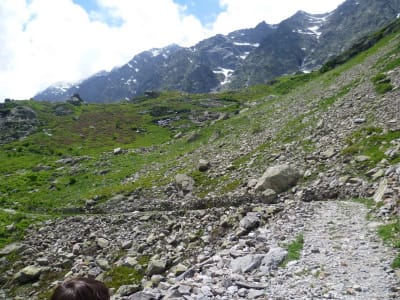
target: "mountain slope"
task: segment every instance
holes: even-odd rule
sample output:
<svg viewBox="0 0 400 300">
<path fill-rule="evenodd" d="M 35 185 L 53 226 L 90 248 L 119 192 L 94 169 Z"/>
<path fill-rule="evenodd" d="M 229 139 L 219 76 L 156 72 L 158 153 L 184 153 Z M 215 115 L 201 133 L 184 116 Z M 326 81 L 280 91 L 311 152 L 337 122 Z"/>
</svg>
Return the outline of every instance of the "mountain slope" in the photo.
<svg viewBox="0 0 400 300">
<path fill-rule="evenodd" d="M 35 116 L 35 131 L 0 146 L 0 225 L 1 250 L 0 298 L 48 299 L 55 281 L 66 277 L 91 276 L 102 280 L 115 290 L 116 297 L 141 298 L 230 298 L 234 294 L 242 298 L 279 297 L 370 299 L 374 297 L 399 298 L 399 279 L 395 269 L 400 267 L 399 195 L 400 191 L 400 127 L 398 106 L 400 97 L 400 20 L 396 20 L 373 45 L 330 70 L 282 77 L 268 84 L 238 91 L 198 95 L 164 92 L 156 97 L 115 104 L 50 103 L 33 101 L 11 101 L 1 105 L 0 117 L 14 115 L 18 120 Z M 271 170 L 280 172 L 279 186 L 266 180 Z M 364 219 L 367 209 L 344 199 L 369 204 L 369 220 Z M 377 238 L 375 228 L 383 236 L 386 246 Z M 10 113 L 34 110 L 34 114 Z"/>
<path fill-rule="evenodd" d="M 254 28 L 235 31 L 225 36 L 217 35 L 205 40 L 190 48 L 185 48 L 174 45 L 161 49 L 154 49 L 137 55 L 125 65 L 108 72 L 102 72 L 68 88 L 53 86 L 36 95 L 35 99 L 54 101 L 68 100 L 74 93 L 79 93 L 86 102 L 113 102 L 136 97 L 150 90 L 177 90 L 192 93 L 208 92 L 220 89 L 240 88 L 266 82 L 275 77 L 300 71 L 308 71 L 319 67 L 330 57 L 337 55 L 367 33 L 371 33 L 397 17 L 400 11 L 400 3 L 396 0 L 367 0 L 359 2 L 355 0 L 348 0 L 332 12 L 322 15 L 312 15 L 300 11 L 290 18 L 275 26 L 261 23 Z"/>
</svg>

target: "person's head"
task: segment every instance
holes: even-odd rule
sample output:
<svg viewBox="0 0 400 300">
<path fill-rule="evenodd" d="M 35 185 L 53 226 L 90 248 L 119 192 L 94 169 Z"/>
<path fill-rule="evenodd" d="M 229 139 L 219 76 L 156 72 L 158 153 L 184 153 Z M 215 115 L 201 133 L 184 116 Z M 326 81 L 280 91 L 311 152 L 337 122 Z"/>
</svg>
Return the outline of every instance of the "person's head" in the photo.
<svg viewBox="0 0 400 300">
<path fill-rule="evenodd" d="M 89 278 L 76 278 L 65 281 L 60 285 L 56 288 L 50 300 L 110 300 L 110 294 L 108 289 L 102 282 Z"/>
</svg>

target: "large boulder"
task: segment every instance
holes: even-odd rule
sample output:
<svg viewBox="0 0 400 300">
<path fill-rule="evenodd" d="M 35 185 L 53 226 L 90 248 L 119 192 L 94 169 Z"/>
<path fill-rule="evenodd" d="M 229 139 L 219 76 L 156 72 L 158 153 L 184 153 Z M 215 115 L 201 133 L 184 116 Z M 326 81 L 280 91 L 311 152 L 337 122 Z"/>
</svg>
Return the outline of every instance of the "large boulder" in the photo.
<svg viewBox="0 0 400 300">
<path fill-rule="evenodd" d="M 36 266 L 27 266 L 20 271 L 14 275 L 14 280 L 20 284 L 24 284 L 37 281 L 42 273 L 44 269 Z"/>
<path fill-rule="evenodd" d="M 301 177 L 301 172 L 286 164 L 282 165 L 279 165 L 268 168 L 261 178 L 260 177 L 257 184 L 254 189 L 258 192 L 264 191 L 268 189 L 271 189 L 277 193 L 280 193 L 286 191 L 291 187 L 297 184 L 297 182 Z"/>
<path fill-rule="evenodd" d="M 177 174 L 175 177 L 175 181 L 178 191 L 184 195 L 185 195 L 192 192 L 195 182 L 193 178 L 185 174 Z"/>
</svg>

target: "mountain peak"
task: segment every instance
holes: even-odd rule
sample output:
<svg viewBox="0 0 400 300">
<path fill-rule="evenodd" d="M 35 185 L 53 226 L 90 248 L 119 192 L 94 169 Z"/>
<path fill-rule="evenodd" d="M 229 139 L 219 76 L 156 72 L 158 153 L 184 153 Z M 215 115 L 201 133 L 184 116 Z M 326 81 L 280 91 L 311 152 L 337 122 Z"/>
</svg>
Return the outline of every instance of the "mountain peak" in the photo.
<svg viewBox="0 0 400 300">
<path fill-rule="evenodd" d="M 350 47 L 358 39 L 381 28 L 396 18 L 400 11 L 400 2 L 396 0 L 389 0 L 383 5 L 381 0 L 366 0 L 362 2 L 348 0 L 332 12 L 323 14 L 311 14 L 301 10 L 289 18 L 276 25 L 270 25 L 263 21 L 253 28 L 237 30 L 226 35 L 218 34 L 199 42 L 194 46 L 187 48 L 172 44 L 162 48 L 154 48 L 135 55 L 128 63 L 109 72 L 97 74 L 81 82 L 78 88 L 76 84 L 64 90 L 49 88 L 38 94 L 33 98 L 57 101 L 69 99 L 76 91 L 88 102 L 115 102 L 123 99 L 135 97 L 149 90 L 176 90 L 192 93 L 202 93 L 220 89 L 237 88 L 267 82 L 275 77 L 304 70 L 312 70 L 319 67 L 333 55 L 337 55 Z"/>
</svg>

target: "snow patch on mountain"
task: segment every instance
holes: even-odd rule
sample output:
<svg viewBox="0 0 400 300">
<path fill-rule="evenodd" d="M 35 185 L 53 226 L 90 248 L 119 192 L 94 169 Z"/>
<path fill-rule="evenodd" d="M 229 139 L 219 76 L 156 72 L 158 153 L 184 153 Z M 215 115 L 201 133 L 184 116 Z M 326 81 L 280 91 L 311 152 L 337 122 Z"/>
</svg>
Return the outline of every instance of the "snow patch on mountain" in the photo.
<svg viewBox="0 0 400 300">
<path fill-rule="evenodd" d="M 246 43 L 234 42 L 234 45 L 241 46 L 246 46 L 259 47 L 260 44 L 258 43 L 253 43 L 255 44 L 250 43 Z"/>
<path fill-rule="evenodd" d="M 231 78 L 234 72 L 235 71 L 231 69 L 227 69 L 225 68 L 219 67 L 218 69 L 213 71 L 216 74 L 221 74 L 225 77 L 224 78 L 220 83 L 221 87 L 222 86 L 226 84 L 231 82 Z"/>
</svg>

